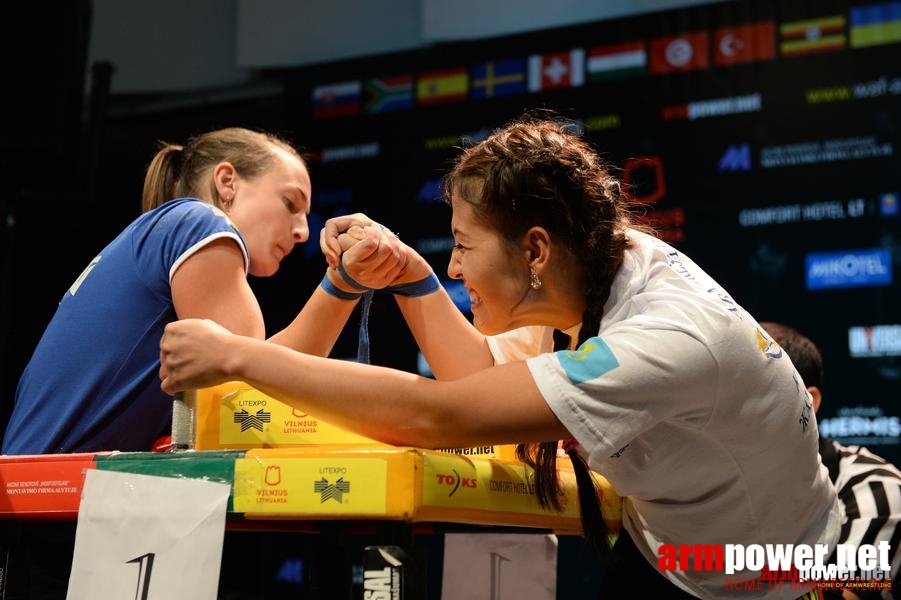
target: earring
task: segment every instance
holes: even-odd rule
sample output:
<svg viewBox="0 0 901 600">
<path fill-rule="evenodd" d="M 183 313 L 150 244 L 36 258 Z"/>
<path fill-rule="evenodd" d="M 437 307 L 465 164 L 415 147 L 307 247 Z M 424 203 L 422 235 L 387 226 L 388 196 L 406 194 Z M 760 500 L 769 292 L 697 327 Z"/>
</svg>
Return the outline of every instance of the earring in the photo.
<svg viewBox="0 0 901 600">
<path fill-rule="evenodd" d="M 539 290 L 542 286 L 542 282 L 538 275 L 534 269 L 530 268 L 530 287 L 534 290 Z"/>
</svg>

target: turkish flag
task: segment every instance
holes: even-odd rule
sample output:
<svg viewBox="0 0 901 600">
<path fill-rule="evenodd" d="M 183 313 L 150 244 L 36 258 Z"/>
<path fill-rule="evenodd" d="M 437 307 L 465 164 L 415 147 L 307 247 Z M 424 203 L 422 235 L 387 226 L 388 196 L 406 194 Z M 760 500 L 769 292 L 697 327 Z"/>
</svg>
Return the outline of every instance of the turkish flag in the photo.
<svg viewBox="0 0 901 600">
<path fill-rule="evenodd" d="M 649 70 L 651 74 L 662 74 L 687 71 L 707 68 L 709 64 L 709 36 L 707 32 L 697 32 L 671 36 L 653 38 L 650 42 L 650 61 Z"/>
<path fill-rule="evenodd" d="M 714 35 L 714 61 L 716 65 L 728 65 L 773 59 L 775 55 L 775 26 L 773 22 L 764 22 L 760 23 L 717 29 Z"/>
</svg>

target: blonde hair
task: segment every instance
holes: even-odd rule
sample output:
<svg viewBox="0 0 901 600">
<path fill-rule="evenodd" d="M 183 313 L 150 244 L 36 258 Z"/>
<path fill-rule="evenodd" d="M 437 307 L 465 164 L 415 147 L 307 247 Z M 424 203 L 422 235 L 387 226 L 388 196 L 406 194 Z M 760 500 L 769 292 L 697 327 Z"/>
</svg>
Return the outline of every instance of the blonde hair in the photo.
<svg viewBox="0 0 901 600">
<path fill-rule="evenodd" d="M 254 131 L 243 128 L 233 127 L 207 132 L 191 138 L 183 145 L 159 141 L 159 149 L 147 167 L 142 194 L 142 211 L 149 211 L 172 199 L 183 197 L 195 197 L 209 200 L 218 207 L 223 208 L 211 174 L 213 167 L 223 161 L 231 163 L 239 175 L 246 178 L 252 178 L 266 172 L 276 164 L 275 148 L 286 150 L 303 162 L 303 158 L 291 144 L 271 133 Z M 204 194 L 204 185 L 208 188 Z"/>
</svg>

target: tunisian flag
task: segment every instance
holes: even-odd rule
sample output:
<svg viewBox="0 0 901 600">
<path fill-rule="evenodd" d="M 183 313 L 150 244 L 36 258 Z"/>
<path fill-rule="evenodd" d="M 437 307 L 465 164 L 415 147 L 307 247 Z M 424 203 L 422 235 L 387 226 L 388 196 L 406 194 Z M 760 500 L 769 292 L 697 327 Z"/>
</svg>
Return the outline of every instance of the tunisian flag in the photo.
<svg viewBox="0 0 901 600">
<path fill-rule="evenodd" d="M 707 32 L 696 32 L 677 35 L 654 38 L 650 41 L 650 63 L 649 70 L 651 74 L 662 74 L 708 68 L 709 64 L 709 36 Z"/>
</svg>

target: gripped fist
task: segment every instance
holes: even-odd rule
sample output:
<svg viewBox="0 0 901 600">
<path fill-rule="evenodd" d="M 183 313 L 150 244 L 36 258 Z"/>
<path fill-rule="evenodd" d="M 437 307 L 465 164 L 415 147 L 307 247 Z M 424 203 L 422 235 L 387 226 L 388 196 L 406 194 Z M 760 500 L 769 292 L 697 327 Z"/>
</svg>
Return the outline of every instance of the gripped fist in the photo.
<svg viewBox="0 0 901 600">
<path fill-rule="evenodd" d="M 339 240 L 340 234 L 349 233 L 350 229 L 357 228 L 361 230 L 368 226 L 377 226 L 377 223 L 362 213 L 353 214 L 329 218 L 320 232 L 320 247 L 330 268 L 336 268 L 341 259 L 341 255 L 346 249 Z M 344 242 L 350 242 L 346 237 Z"/>
<path fill-rule="evenodd" d="M 160 344 L 160 367 L 159 374 L 163 391 L 171 395 L 178 391 L 207 387 L 225 382 L 233 378 L 223 368 L 223 364 L 228 362 L 227 353 L 231 342 L 240 338 L 210 319 L 183 319 L 166 325 Z"/>
<path fill-rule="evenodd" d="M 365 238 L 365 232 L 363 227 L 356 225 L 352 226 L 345 232 L 338 234 L 337 239 L 340 249 L 342 255 L 357 243 Z"/>
</svg>

